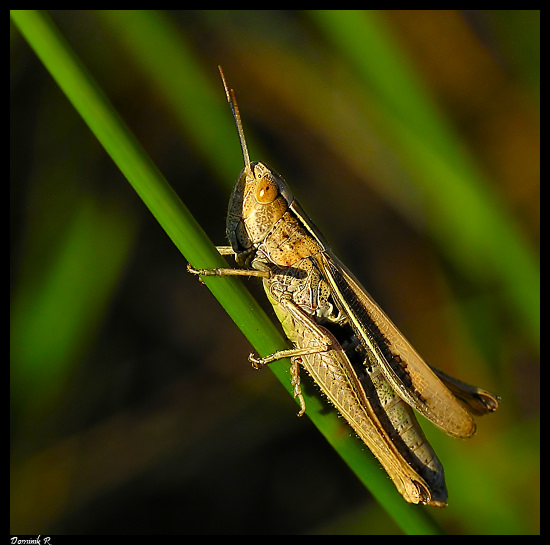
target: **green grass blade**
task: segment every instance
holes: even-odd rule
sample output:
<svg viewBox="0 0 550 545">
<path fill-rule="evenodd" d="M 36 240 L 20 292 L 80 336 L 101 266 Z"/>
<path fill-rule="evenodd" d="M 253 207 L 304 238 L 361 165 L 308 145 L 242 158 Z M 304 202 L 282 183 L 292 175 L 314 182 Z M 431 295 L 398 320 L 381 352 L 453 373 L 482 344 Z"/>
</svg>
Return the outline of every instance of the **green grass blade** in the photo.
<svg viewBox="0 0 550 545">
<path fill-rule="evenodd" d="M 12 10 L 11 15 L 14 22 L 58 84 L 171 239 L 186 258 L 197 267 L 215 267 L 225 264 L 182 202 L 140 146 L 46 14 L 30 10 Z M 440 532 L 424 509 L 405 503 L 372 456 L 364 452 L 364 446 L 346 430 L 334 411 L 328 411 L 318 398 L 307 397 L 308 415 L 358 476 L 407 534 L 436 534 Z M 285 340 L 239 281 L 231 278 L 209 278 L 204 281 L 259 353 L 264 355 L 286 346 Z M 291 391 L 287 365 L 282 362 L 271 367 L 287 389 Z"/>
<path fill-rule="evenodd" d="M 16 10 L 11 16 L 27 40 L 76 109 L 174 243 L 186 258 L 196 266 L 202 268 L 221 266 L 225 263 L 180 199 L 144 151 L 49 19 L 46 15 L 28 10 Z M 246 327 L 247 319 L 259 311 L 254 301 L 238 281 L 224 278 L 219 282 L 205 281 L 225 308 L 229 308 L 240 326 L 246 330 L 256 331 L 256 327 Z M 277 330 L 267 318 L 261 326 L 267 329 L 271 326 L 273 336 Z M 264 351 L 274 348 L 262 346 Z"/>
</svg>

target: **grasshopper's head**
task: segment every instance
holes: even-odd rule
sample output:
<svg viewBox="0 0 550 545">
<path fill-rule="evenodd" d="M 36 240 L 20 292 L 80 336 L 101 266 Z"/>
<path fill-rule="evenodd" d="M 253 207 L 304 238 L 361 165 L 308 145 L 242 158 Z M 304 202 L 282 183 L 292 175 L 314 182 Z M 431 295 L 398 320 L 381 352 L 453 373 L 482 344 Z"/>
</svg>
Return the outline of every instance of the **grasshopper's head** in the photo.
<svg viewBox="0 0 550 545">
<path fill-rule="evenodd" d="M 293 201 L 293 197 L 288 187 L 281 176 L 275 171 L 262 162 L 251 162 L 241 172 L 233 190 L 229 203 L 226 228 L 228 238 L 238 258 L 241 254 L 244 259 L 238 259 L 238 261 L 247 261 L 247 256 L 253 257 L 255 249 L 262 243 L 273 227 L 282 217 L 286 213 Z"/>
<path fill-rule="evenodd" d="M 235 121 L 243 154 L 245 166 L 241 172 L 235 185 L 229 203 L 226 228 L 228 238 L 240 264 L 245 265 L 254 257 L 255 249 L 263 241 L 274 225 L 284 214 L 293 202 L 293 197 L 282 177 L 264 163 L 258 162 L 250 162 L 239 111 L 233 89 L 228 88 L 222 69 L 218 67 L 222 78 L 228 102 L 231 108 Z"/>
</svg>

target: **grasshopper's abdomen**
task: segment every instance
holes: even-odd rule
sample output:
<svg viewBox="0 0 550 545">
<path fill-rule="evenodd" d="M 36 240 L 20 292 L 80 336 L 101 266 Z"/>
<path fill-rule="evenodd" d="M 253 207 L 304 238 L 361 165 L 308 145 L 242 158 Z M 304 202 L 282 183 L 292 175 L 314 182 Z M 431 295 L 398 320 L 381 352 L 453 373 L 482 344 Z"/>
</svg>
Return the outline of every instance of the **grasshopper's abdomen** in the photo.
<svg viewBox="0 0 550 545">
<path fill-rule="evenodd" d="M 278 268 L 271 278 L 264 281 L 266 291 L 286 334 L 297 349 L 311 352 L 296 358 L 330 401 L 382 464 L 405 499 L 410 502 L 444 506 L 447 498 L 443 467 L 424 435 L 411 408 L 396 394 L 384 377 L 375 359 L 366 354 L 348 324 L 323 318 L 317 309 L 333 307 L 328 300 L 322 301 L 327 293 L 323 288 L 324 280 L 310 258 L 294 264 L 292 275 Z M 311 321 L 296 319 L 298 313 L 306 313 Z M 299 304 L 299 308 L 288 310 Z M 292 298 L 292 303 L 286 302 Z"/>
<path fill-rule="evenodd" d="M 396 435 L 389 436 L 407 463 L 421 475 L 429 486 L 432 496 L 432 502 L 437 505 L 445 505 L 447 494 L 443 467 L 432 447 L 427 440 L 417 420 L 413 410 L 393 389 L 385 377 L 375 359 L 371 361 L 365 360 L 365 373 L 360 380 L 364 390 L 375 410 L 381 420 L 388 419 L 385 428 Z"/>
</svg>

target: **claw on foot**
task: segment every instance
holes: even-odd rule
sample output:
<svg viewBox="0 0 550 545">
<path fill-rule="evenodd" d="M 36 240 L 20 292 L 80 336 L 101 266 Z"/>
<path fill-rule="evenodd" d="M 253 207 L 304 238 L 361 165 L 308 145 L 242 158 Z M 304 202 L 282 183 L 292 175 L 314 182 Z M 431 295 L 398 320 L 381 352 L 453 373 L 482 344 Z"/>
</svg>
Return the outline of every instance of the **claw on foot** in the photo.
<svg viewBox="0 0 550 545">
<path fill-rule="evenodd" d="M 265 364 L 264 360 L 261 358 L 256 358 L 253 353 L 251 353 L 248 358 L 251 363 L 253 368 L 257 370 L 264 366 Z"/>
<path fill-rule="evenodd" d="M 299 363 L 302 359 L 294 357 L 296 358 L 292 358 L 292 364 L 290 369 L 290 373 L 292 378 L 291 383 L 294 387 L 294 391 L 293 393 L 295 398 L 298 398 L 300 405 L 300 410 L 297 414 L 298 418 L 304 415 L 306 411 L 306 407 L 304 398 L 302 394 L 300 383 L 300 378 Z"/>
</svg>

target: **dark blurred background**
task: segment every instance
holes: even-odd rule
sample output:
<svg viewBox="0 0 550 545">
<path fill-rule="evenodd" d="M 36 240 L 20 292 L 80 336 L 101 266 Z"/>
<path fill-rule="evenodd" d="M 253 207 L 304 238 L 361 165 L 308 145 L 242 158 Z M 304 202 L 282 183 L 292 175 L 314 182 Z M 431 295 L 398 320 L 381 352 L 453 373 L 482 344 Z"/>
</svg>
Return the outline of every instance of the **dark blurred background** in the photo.
<svg viewBox="0 0 550 545">
<path fill-rule="evenodd" d="M 447 372 L 500 394 L 500 412 L 478 421 L 478 435 L 470 441 L 457 441 L 421 422 L 446 468 L 449 507 L 429 512 L 447 532 L 457 534 L 531 534 L 539 532 L 539 363 L 537 291 L 539 232 L 539 12 L 535 10 L 465 11 L 403 10 L 361 13 L 400 56 L 453 138 L 438 138 L 437 127 L 421 127 L 458 162 L 473 164 L 472 201 L 486 203 L 488 213 L 465 204 L 450 189 L 456 169 L 444 167 L 441 153 L 411 132 L 428 118 L 414 105 L 403 113 L 388 106 L 408 100 L 398 82 L 387 50 L 370 51 L 388 87 L 368 85 L 358 66 L 363 52 L 356 43 L 344 52 L 328 30 L 331 14 L 296 11 L 152 11 L 141 14 L 141 35 L 131 12 L 50 11 L 55 23 L 165 176 L 215 243 L 225 244 L 225 214 L 230 190 L 243 164 L 235 132 L 204 151 L 199 142 L 202 126 L 212 128 L 205 113 L 196 124 L 179 116 L 176 103 L 198 111 L 201 97 L 192 91 L 198 73 L 225 102 L 216 65 L 221 64 L 239 102 L 252 160 L 264 160 L 282 174 L 341 259 L 351 268 L 427 361 Z M 205 287 L 186 272 L 186 262 L 127 183 L 12 24 L 10 40 L 11 504 L 10 533 L 148 534 L 399 533 L 397 525 L 377 504 L 306 418 L 296 419 L 296 405 L 268 370 L 254 372 L 246 360 L 251 347 Z M 211 158 L 223 153 L 234 157 L 234 171 L 218 173 Z M 181 58 L 188 68 L 170 72 L 171 63 Z M 263 301 L 257 281 L 244 282 Z M 154 73 L 155 53 L 167 61 Z"/>
</svg>

